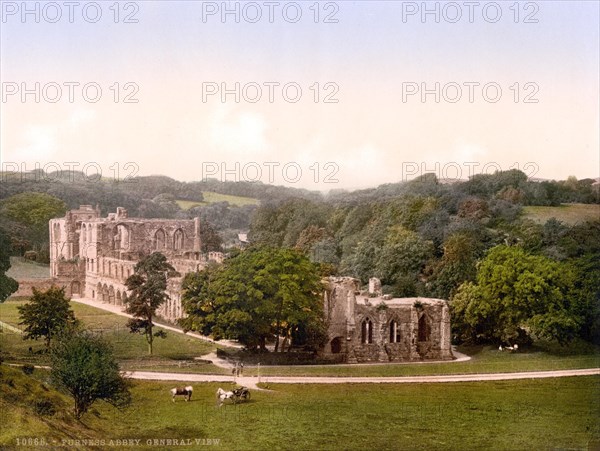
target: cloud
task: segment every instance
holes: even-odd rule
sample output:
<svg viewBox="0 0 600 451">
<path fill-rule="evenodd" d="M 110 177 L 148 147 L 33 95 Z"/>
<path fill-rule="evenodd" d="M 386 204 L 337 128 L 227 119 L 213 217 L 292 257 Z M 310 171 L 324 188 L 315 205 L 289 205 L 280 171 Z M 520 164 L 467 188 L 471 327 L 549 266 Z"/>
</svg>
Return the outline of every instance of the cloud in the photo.
<svg viewBox="0 0 600 451">
<path fill-rule="evenodd" d="M 224 106 L 219 106 L 213 115 L 208 127 L 208 139 L 210 147 L 215 150 L 226 153 L 225 157 L 233 158 L 240 157 L 254 157 L 258 154 L 263 154 L 268 152 L 270 146 L 265 135 L 268 129 L 268 123 L 263 115 L 250 112 L 232 112 L 231 108 Z"/>
<path fill-rule="evenodd" d="M 58 131 L 56 126 L 48 125 L 27 125 L 24 129 L 22 136 L 24 143 L 23 147 L 18 148 L 16 153 L 21 160 L 39 161 L 51 159 L 57 148 L 57 137 Z"/>
</svg>

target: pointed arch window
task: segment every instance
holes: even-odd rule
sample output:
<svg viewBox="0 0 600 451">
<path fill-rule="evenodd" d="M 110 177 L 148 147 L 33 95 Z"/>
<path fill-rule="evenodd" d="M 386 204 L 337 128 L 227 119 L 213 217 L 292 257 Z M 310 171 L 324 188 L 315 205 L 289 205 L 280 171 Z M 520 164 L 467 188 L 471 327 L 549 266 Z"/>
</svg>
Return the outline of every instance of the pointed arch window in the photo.
<svg viewBox="0 0 600 451">
<path fill-rule="evenodd" d="M 424 342 L 429 340 L 430 332 L 430 326 L 426 315 L 422 315 L 419 319 L 418 324 L 418 341 L 420 342 Z"/>
<path fill-rule="evenodd" d="M 363 320 L 361 328 L 361 342 L 364 344 L 371 344 L 373 341 L 373 325 L 371 320 L 367 318 L 367 319 Z"/>
<path fill-rule="evenodd" d="M 174 233 L 173 238 L 173 249 L 176 250 L 182 250 L 184 246 L 184 234 L 182 230 L 181 229 L 177 229 Z"/>
<path fill-rule="evenodd" d="M 389 326 L 389 342 L 392 343 L 399 343 L 401 338 L 400 329 L 398 322 L 395 320 L 391 320 Z"/>
</svg>

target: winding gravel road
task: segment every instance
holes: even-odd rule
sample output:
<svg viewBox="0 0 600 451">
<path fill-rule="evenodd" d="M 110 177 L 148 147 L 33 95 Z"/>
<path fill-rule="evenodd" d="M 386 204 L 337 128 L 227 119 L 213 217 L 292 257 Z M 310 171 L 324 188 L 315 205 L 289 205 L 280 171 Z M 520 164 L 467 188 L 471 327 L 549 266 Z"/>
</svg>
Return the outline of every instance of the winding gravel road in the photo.
<svg viewBox="0 0 600 451">
<path fill-rule="evenodd" d="M 291 384 L 338 384 L 361 383 L 434 383 L 467 382 L 490 381 L 528 379 L 550 378 L 580 376 L 600 375 L 600 368 L 546 371 L 507 373 L 470 374 L 454 375 L 424 376 L 390 377 L 323 377 L 275 376 L 261 377 L 260 382 Z M 233 382 L 233 376 L 227 375 L 212 375 L 181 373 L 168 373 L 133 371 L 125 374 L 129 378 L 145 380 L 172 381 L 199 382 Z M 258 377 L 240 377 L 236 379 L 237 384 L 252 388 L 257 388 Z"/>
</svg>

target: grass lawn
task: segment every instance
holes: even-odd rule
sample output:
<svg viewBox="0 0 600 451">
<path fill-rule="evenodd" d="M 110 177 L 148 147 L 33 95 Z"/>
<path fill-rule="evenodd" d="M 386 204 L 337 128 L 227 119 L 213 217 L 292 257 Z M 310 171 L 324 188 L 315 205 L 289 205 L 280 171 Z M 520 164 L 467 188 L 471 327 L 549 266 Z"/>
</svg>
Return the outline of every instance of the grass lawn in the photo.
<svg viewBox="0 0 600 451">
<path fill-rule="evenodd" d="M 184 210 L 187 210 L 196 206 L 200 206 L 225 201 L 234 206 L 256 205 L 260 205 L 260 200 L 254 198 L 224 194 L 207 191 L 202 191 L 204 201 L 200 202 L 184 200 L 176 200 L 177 204 Z"/>
<path fill-rule="evenodd" d="M 460 374 L 531 371 L 588 368 L 600 367 L 600 348 L 584 342 L 578 342 L 566 347 L 562 347 L 549 343 L 540 342 L 532 348 L 515 353 L 501 352 L 494 347 L 487 346 L 469 347 L 458 347 L 459 351 L 471 356 L 471 360 L 463 362 L 354 365 L 282 366 L 261 366 L 260 374 L 264 376 L 406 376 L 448 374 Z M 244 375 L 257 375 L 257 368 L 253 366 L 245 366 Z"/>
<path fill-rule="evenodd" d="M 127 318 L 112 313 L 79 303 L 73 302 L 71 305 L 77 318 L 83 322 L 85 328 L 103 335 L 112 345 L 118 359 L 123 361 L 124 369 L 146 368 L 150 365 L 154 365 L 163 371 L 168 367 L 173 366 L 177 367 L 182 360 L 189 360 L 210 352 L 216 348 L 214 344 L 179 334 L 168 330 L 166 339 L 156 338 L 154 342 L 154 354 L 150 357 L 147 352 L 147 345 L 144 336 L 137 334 L 131 334 L 126 327 Z M 44 345 L 41 341 L 23 340 L 21 336 L 13 332 L 5 331 L 0 335 L 0 346 L 7 361 L 28 362 L 39 364 L 47 363 L 46 357 L 43 353 Z M 23 304 L 25 300 L 10 300 L 0 304 L 0 321 L 20 327 L 17 306 Z M 217 372 L 221 370 L 211 365 L 201 365 L 197 367 L 208 371 Z M 33 354 L 28 351 L 28 347 L 32 347 Z"/>
<path fill-rule="evenodd" d="M 134 381 L 132 406 L 122 412 L 100 402 L 96 403 L 80 422 L 55 416 L 42 422 L 34 415 L 26 415 L 25 407 L 2 397 L 0 402 L 4 415 L 0 445 L 14 445 L 17 437 L 30 436 L 44 438 L 48 444 L 58 444 L 68 434 L 71 439 L 95 438 L 108 444 L 110 440 L 128 438 L 140 440 L 141 449 L 206 449 L 206 445 L 194 445 L 196 440 L 219 440 L 219 449 L 230 450 L 276 449 L 313 450 L 398 450 L 447 450 L 584 449 L 600 439 L 600 376 L 530 380 L 440 384 L 393 385 L 389 384 L 321 385 L 270 385 L 271 391 L 252 391 L 252 400 L 236 405 L 215 406 L 215 390 L 225 384 L 195 383 L 192 402 L 171 402 L 168 391 L 175 383 L 163 382 Z M 155 440 L 191 440 L 192 445 L 183 447 L 165 443 L 149 447 Z M 44 373 L 36 370 L 38 379 Z M 29 377 L 28 386 L 35 385 Z"/>
<path fill-rule="evenodd" d="M 596 220 L 600 219 L 600 205 L 596 204 L 577 204 L 564 204 L 555 207 L 537 206 L 525 206 L 523 209 L 524 217 L 531 219 L 539 223 L 544 223 L 551 218 L 555 218 L 558 220 L 571 225 L 589 220 Z"/>
<path fill-rule="evenodd" d="M 23 279 L 46 279 L 50 277 L 50 272 L 49 265 L 31 261 L 21 257 L 10 257 L 11 266 L 6 274 L 10 277 L 14 278 L 18 280 Z"/>
</svg>

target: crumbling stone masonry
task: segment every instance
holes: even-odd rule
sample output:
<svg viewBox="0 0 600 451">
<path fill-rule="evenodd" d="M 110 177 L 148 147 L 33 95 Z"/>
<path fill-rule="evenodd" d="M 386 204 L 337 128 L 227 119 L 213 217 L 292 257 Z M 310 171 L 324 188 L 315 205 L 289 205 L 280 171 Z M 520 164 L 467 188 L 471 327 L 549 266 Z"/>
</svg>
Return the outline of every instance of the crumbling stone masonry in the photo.
<svg viewBox="0 0 600 451">
<path fill-rule="evenodd" d="M 66 286 L 67 296 L 81 297 L 121 306 L 127 297 L 126 279 L 133 274 L 136 263 L 145 256 L 155 251 L 162 252 L 181 275 L 203 268 L 208 260 L 200 252 L 200 218 L 189 220 L 177 220 L 129 218 L 125 209 L 120 207 L 105 218 L 101 217 L 99 208 L 83 204 L 79 209 L 68 211 L 64 218 L 50 219 L 50 272 L 57 284 Z M 182 317 L 180 293 L 182 277 L 169 279 L 168 293 L 171 299 L 157 312 L 163 317 L 172 320 Z M 208 257 L 218 261 L 222 260 L 222 253 L 213 253 Z"/>
<path fill-rule="evenodd" d="M 328 333 L 328 342 L 323 352 L 324 356 L 352 363 L 361 362 L 375 362 L 429 360 L 453 360 L 451 348 L 450 319 L 448 304 L 445 300 L 426 298 L 392 298 L 381 294 L 381 283 L 376 279 L 371 279 L 369 285 L 370 292 L 361 292 L 359 280 L 348 277 L 331 277 L 326 280 L 327 288 L 324 297 L 324 308 L 329 326 Z"/>
</svg>

